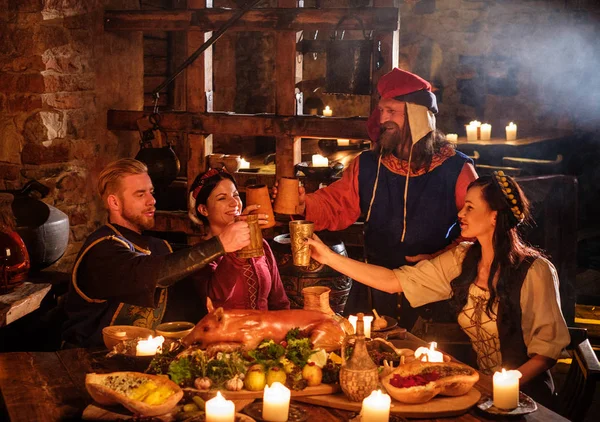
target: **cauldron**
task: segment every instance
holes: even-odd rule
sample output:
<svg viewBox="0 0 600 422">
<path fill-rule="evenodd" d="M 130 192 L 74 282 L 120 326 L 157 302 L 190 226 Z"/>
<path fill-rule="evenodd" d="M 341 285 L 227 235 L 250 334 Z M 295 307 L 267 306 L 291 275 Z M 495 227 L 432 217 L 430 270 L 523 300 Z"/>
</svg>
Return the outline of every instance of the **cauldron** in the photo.
<svg viewBox="0 0 600 422">
<path fill-rule="evenodd" d="M 330 288 L 330 306 L 335 313 L 341 314 L 344 309 L 352 283 L 350 278 L 312 259 L 308 267 L 298 267 L 293 264 L 289 234 L 283 234 L 275 237 L 270 243 L 277 262 L 281 278 L 292 308 L 304 308 L 304 300 L 302 291 L 305 287 L 322 286 Z M 344 256 L 348 256 L 343 241 L 325 241 L 332 251 Z"/>
<path fill-rule="evenodd" d="M 58 209 L 30 195 L 34 191 L 38 192 L 42 198 L 48 194 L 49 188 L 34 180 L 29 182 L 20 190 L 8 191 L 3 191 L 14 195 L 14 200 L 12 204 L 12 209 L 16 222 L 15 230 L 23 240 L 28 251 L 32 270 L 40 270 L 49 266 L 62 257 L 68 245 L 70 230 L 68 216 Z"/>
</svg>

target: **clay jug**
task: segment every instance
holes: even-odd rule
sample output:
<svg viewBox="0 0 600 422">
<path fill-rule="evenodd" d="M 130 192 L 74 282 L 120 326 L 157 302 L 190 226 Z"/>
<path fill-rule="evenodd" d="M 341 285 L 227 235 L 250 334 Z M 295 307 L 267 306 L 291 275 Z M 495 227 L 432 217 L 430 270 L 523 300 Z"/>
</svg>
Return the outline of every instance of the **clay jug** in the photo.
<svg viewBox="0 0 600 422">
<path fill-rule="evenodd" d="M 369 355 L 366 345 L 366 340 L 364 334 L 364 314 L 358 313 L 356 325 L 356 334 L 347 336 L 344 339 L 341 350 L 342 356 L 342 364 L 339 375 L 340 379 L 340 386 L 348 399 L 355 402 L 360 402 L 379 386 L 379 375 L 378 368 Z M 345 352 L 349 339 L 355 339 L 352 356 L 347 361 Z"/>
<path fill-rule="evenodd" d="M 279 180 L 278 187 L 278 193 L 274 205 L 274 211 L 279 214 L 283 214 L 292 215 L 296 214 L 299 203 L 299 195 L 298 191 L 299 185 L 299 179 L 292 177 L 283 177 Z"/>
<path fill-rule="evenodd" d="M 322 286 L 313 286 L 309 287 L 302 288 L 302 293 L 304 300 L 304 310 L 317 310 L 330 315 L 333 315 L 334 313 L 330 306 L 329 299 L 330 288 Z"/>
</svg>

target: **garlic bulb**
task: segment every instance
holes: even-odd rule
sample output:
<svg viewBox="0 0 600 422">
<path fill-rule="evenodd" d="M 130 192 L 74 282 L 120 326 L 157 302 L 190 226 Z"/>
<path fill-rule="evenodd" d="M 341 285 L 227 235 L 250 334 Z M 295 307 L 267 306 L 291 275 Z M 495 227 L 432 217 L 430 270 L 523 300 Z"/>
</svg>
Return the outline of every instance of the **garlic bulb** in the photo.
<svg viewBox="0 0 600 422">
<path fill-rule="evenodd" d="M 210 389 L 212 385 L 212 381 L 210 378 L 206 377 L 198 377 L 194 382 L 194 386 L 199 390 L 206 390 Z"/>
<path fill-rule="evenodd" d="M 236 375 L 225 383 L 225 388 L 230 391 L 239 391 L 243 388 L 244 382 Z"/>
</svg>

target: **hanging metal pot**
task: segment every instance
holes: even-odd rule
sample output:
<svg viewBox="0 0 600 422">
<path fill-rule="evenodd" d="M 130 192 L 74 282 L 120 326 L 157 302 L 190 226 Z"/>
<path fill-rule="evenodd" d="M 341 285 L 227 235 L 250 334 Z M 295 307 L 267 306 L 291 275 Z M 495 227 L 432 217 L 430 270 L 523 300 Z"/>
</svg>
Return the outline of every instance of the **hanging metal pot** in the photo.
<svg viewBox="0 0 600 422">
<path fill-rule="evenodd" d="M 343 40 L 345 31 L 341 31 L 340 39 L 338 41 L 338 28 L 348 16 L 343 16 L 339 22 L 330 41 L 327 44 L 326 52 L 327 56 L 326 65 L 326 93 L 336 93 L 360 95 L 370 95 L 371 91 L 371 59 L 373 46 L 372 41 L 366 34 L 362 20 L 358 17 L 354 16 L 350 16 L 358 21 L 363 29 L 364 40 Z"/>
<path fill-rule="evenodd" d="M 140 141 L 140 149 L 135 158 L 140 161 L 146 164 L 148 168 L 148 173 L 155 187 L 165 187 L 172 183 L 176 178 L 180 171 L 180 162 L 173 149 L 166 133 L 161 130 L 160 125 L 160 115 L 154 114 L 148 118 L 153 125 L 152 129 L 147 130 L 142 133 L 142 137 Z M 151 141 L 156 140 L 159 147 L 154 148 Z M 162 139 L 163 135 L 167 146 L 162 146 Z"/>
</svg>

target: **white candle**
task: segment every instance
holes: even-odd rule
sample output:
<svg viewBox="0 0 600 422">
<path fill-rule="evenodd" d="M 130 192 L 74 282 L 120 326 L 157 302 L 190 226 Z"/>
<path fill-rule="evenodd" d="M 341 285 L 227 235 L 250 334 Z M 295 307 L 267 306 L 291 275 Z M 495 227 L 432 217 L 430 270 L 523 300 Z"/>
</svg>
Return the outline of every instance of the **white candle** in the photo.
<svg viewBox="0 0 600 422">
<path fill-rule="evenodd" d="M 364 327 L 364 333 L 366 338 L 370 338 L 371 336 L 371 325 L 374 317 L 365 315 L 364 317 L 363 315 Z"/>
<path fill-rule="evenodd" d="M 453 143 L 457 143 L 458 139 L 458 134 L 448 133 L 450 134 L 446 134 L 446 140 Z"/>
<path fill-rule="evenodd" d="M 506 140 L 509 141 L 513 141 L 517 139 L 517 125 L 512 122 L 511 121 L 507 127 L 506 125 Z"/>
<path fill-rule="evenodd" d="M 417 348 L 414 354 L 415 358 L 420 360 L 424 362 L 442 362 L 444 361 L 442 353 L 436 350 L 437 344 L 436 342 L 431 342 L 429 348 L 421 347 Z"/>
<path fill-rule="evenodd" d="M 350 140 L 348 139 L 337 139 L 337 145 L 340 146 L 349 146 L 350 142 Z"/>
<path fill-rule="evenodd" d="M 328 165 L 328 158 L 324 157 L 319 154 L 315 154 L 313 155 L 312 156 L 312 163 L 313 167 L 327 167 Z"/>
<path fill-rule="evenodd" d="M 469 125 L 477 127 L 480 127 L 481 126 L 481 122 L 480 122 L 476 120 L 469 122 Z"/>
<path fill-rule="evenodd" d="M 357 316 L 353 315 L 350 315 L 348 318 L 349 321 L 353 328 L 355 334 L 356 332 Z"/>
<path fill-rule="evenodd" d="M 480 139 L 483 141 L 489 141 L 491 138 L 491 125 L 486 123 L 481 125 L 480 130 Z"/>
<path fill-rule="evenodd" d="M 502 372 L 496 372 L 493 377 L 493 400 L 494 406 L 500 409 L 513 409 L 518 407 L 519 399 L 519 380 L 522 375 L 518 370 L 512 370 L 506 371 L 503 367 Z"/>
<path fill-rule="evenodd" d="M 327 117 L 331 117 L 332 115 L 332 109 L 328 106 L 327 105 L 323 111 L 323 116 Z"/>
<path fill-rule="evenodd" d="M 250 163 L 248 162 L 243 158 L 241 160 L 240 169 L 249 169 L 250 167 Z"/>
<path fill-rule="evenodd" d="M 478 133 L 478 127 L 472 124 L 470 124 L 466 126 L 467 142 L 473 141 L 477 141 L 478 137 L 477 135 Z"/>
<path fill-rule="evenodd" d="M 361 412 L 361 420 L 371 422 L 388 422 L 390 414 L 391 400 L 390 396 L 381 392 L 381 390 L 376 390 L 363 400 Z"/>
<path fill-rule="evenodd" d="M 162 336 L 155 337 L 149 336 L 147 340 L 139 340 L 136 346 L 136 356 L 154 356 L 157 352 L 161 348 L 164 341 L 164 337 Z"/>
<path fill-rule="evenodd" d="M 235 405 L 232 401 L 226 400 L 221 394 L 219 390 L 216 396 L 205 403 L 205 410 L 206 422 L 235 422 Z"/>
<path fill-rule="evenodd" d="M 283 422 L 288 420 L 290 397 L 291 394 L 289 389 L 279 382 L 273 382 L 270 388 L 267 384 L 264 389 L 263 398 L 263 404 L 262 419 L 266 421 Z"/>
</svg>

